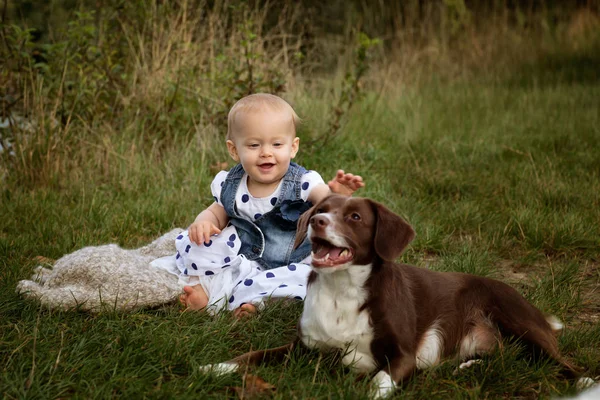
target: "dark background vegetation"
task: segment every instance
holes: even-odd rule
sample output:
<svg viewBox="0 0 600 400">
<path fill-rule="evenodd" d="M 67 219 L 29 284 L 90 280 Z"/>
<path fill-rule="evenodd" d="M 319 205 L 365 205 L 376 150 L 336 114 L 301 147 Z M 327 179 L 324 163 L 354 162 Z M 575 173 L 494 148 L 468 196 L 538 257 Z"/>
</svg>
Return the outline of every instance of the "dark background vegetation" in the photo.
<svg viewBox="0 0 600 400">
<path fill-rule="evenodd" d="M 46 131 L 68 149 L 74 137 L 71 127 L 109 125 L 120 131 L 132 130 L 124 125 L 134 120 L 139 134 L 148 130 L 161 147 L 178 135 L 189 136 L 199 127 L 222 132 L 227 110 L 239 97 L 258 90 L 291 94 L 296 84 L 321 85 L 320 80 L 338 76 L 326 132 L 311 132 L 311 136 L 334 135 L 362 89 L 377 91 L 386 86 L 435 80 L 448 81 L 476 76 L 527 82 L 543 82 L 556 76 L 572 81 L 594 81 L 598 78 L 597 54 L 598 1 L 518 1 L 466 2 L 462 0 L 418 1 L 347 1 L 310 2 L 196 1 L 6 1 L 2 2 L 0 112 L 3 118 L 26 117 L 41 112 Z M 50 169 L 41 149 L 32 150 L 27 158 L 14 166 L 18 171 L 36 166 L 37 173 L 46 175 L 57 168 L 68 170 L 67 160 Z M 18 148 L 22 143 L 14 128 L 2 130 L 0 138 Z M 31 176 L 32 171 L 26 172 L 23 182 L 45 181 L 49 178 Z M 165 112 L 182 118 L 165 120 Z"/>
<path fill-rule="evenodd" d="M 137 248 L 172 228 L 187 226 L 211 200 L 209 185 L 216 171 L 233 165 L 224 147 L 225 116 L 234 101 L 252 92 L 265 91 L 284 96 L 301 116 L 299 162 L 329 179 L 339 167 L 364 176 L 367 185 L 359 194 L 380 200 L 411 222 L 418 235 L 402 259 L 424 268 L 488 275 L 508 282 L 543 311 L 556 315 L 567 324 L 560 341 L 562 352 L 593 377 L 600 375 L 600 22 L 598 1 L 272 1 L 0 1 L 0 392 L 5 398 L 122 397 L 228 398 L 237 396 L 232 388 L 244 386 L 239 376 L 215 378 L 200 373 L 197 366 L 223 360 L 248 350 L 284 344 L 293 333 L 301 304 L 276 304 L 254 319 L 236 323 L 227 312 L 213 318 L 199 313 L 182 313 L 177 304 L 124 314 L 49 310 L 15 293 L 18 280 L 29 279 L 35 266 L 53 261 L 82 247 L 110 243 Z M 513 342 L 470 371 L 455 376 L 453 359 L 410 380 L 398 393 L 413 398 L 544 398 L 574 394 L 575 386 L 559 376 L 555 364 L 531 359 L 523 348 Z M 276 386 L 274 398 L 368 398 L 368 383 L 336 366 L 333 357 L 294 355 L 285 366 L 259 369 L 258 374 Z"/>
</svg>

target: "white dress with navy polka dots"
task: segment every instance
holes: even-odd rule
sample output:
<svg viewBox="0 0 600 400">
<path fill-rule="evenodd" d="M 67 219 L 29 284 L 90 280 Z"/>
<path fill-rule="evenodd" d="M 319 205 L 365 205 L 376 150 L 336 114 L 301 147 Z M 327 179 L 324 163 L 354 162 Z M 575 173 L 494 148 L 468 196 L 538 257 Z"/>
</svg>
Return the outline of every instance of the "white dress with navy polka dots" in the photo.
<svg viewBox="0 0 600 400">
<path fill-rule="evenodd" d="M 247 302 L 260 306 L 268 298 L 283 298 L 288 297 L 303 300 L 306 293 L 306 283 L 310 268 L 310 256 L 301 262 L 266 270 L 257 262 L 248 260 L 244 255 L 238 255 L 241 244 L 235 227 L 230 225 L 219 234 L 212 237 L 210 242 L 199 246 L 189 240 L 187 230 L 178 236 L 176 241 L 177 253 L 174 258 L 181 285 L 202 285 L 209 298 L 209 312 L 214 312 L 225 308 L 232 310 Z M 271 195 L 263 198 L 256 198 L 251 195 L 247 187 L 247 176 L 244 175 L 236 193 L 236 207 L 241 216 L 249 221 L 253 221 L 273 209 L 281 190 L 281 183 Z M 316 171 L 308 171 L 301 179 L 301 197 L 306 202 L 313 187 L 324 182 L 321 176 Z M 211 184 L 211 190 L 216 202 L 220 204 L 221 187 L 227 176 L 227 171 L 220 171 Z"/>
</svg>

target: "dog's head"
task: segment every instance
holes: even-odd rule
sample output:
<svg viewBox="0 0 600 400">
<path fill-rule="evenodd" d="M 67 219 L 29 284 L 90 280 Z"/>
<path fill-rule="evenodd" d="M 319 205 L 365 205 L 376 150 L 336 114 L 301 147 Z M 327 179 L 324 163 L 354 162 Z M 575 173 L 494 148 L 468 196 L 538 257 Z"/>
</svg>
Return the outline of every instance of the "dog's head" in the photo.
<svg viewBox="0 0 600 400">
<path fill-rule="evenodd" d="M 366 265 L 372 263 L 377 257 L 386 261 L 392 261 L 398 257 L 415 236 L 414 231 L 410 225 L 383 205 L 370 199 L 337 195 L 330 195 L 303 214 L 300 218 L 298 224 L 297 244 L 303 240 L 307 234 L 312 244 L 312 263 L 314 268 L 344 269 L 351 265 Z"/>
</svg>

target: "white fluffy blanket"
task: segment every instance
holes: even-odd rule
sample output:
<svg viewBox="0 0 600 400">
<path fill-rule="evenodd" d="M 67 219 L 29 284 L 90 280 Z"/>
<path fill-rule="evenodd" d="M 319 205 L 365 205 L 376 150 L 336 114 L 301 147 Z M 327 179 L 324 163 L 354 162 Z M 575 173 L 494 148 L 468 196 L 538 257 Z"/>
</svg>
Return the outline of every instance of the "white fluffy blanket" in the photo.
<svg viewBox="0 0 600 400">
<path fill-rule="evenodd" d="M 181 286 L 176 275 L 150 265 L 152 260 L 175 253 L 175 238 L 183 229 L 176 229 L 157 239 L 148 245 L 138 249 L 124 249 L 115 244 L 82 248 L 57 260 L 52 268 L 37 267 L 31 280 L 21 280 L 17 286 L 17 291 L 27 298 L 36 299 L 49 308 L 66 310 L 75 309 L 97 312 L 109 310 L 125 311 L 143 307 L 152 307 L 174 301 L 181 292 Z"/>
</svg>

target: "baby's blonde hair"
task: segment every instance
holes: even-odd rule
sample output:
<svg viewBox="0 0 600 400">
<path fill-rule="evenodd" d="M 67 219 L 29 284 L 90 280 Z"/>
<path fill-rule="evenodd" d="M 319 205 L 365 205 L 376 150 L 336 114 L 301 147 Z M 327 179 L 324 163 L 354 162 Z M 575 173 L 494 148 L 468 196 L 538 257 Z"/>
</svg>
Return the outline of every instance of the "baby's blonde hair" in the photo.
<svg viewBox="0 0 600 400">
<path fill-rule="evenodd" d="M 281 112 L 286 112 L 290 114 L 291 121 L 293 124 L 295 134 L 296 127 L 300 124 L 300 119 L 289 103 L 277 96 L 266 93 L 257 93 L 255 94 L 249 95 L 237 101 L 232 107 L 228 115 L 228 123 L 227 140 L 231 140 L 234 125 L 236 117 L 239 113 L 248 113 L 267 110 Z"/>
</svg>

